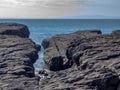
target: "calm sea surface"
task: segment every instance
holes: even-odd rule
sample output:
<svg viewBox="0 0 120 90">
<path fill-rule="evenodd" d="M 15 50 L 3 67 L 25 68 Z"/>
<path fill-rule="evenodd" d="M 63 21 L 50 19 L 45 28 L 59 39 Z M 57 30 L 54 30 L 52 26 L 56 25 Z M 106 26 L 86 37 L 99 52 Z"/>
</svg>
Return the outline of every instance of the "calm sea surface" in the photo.
<svg viewBox="0 0 120 90">
<path fill-rule="evenodd" d="M 120 31 L 120 20 L 114 19 L 113 20 L 111 19 L 106 20 L 104 19 L 100 20 L 102 19 L 97 20 L 99 19 L 88 19 L 90 20 L 86 19 L 0 19 L 0 22 L 14 22 L 24 24 L 28 26 L 30 31 L 30 37 L 35 43 L 40 44 L 41 44 L 41 43 L 44 38 L 48 38 L 57 34 L 69 33 L 79 30 L 85 30 L 96 29 L 101 30 L 104 34 L 109 33 L 110 33 L 114 30 L 118 30 L 119 29 Z M 43 48 L 40 53 L 39 51 L 39 58 L 35 64 L 34 65 L 36 69 L 38 69 L 36 68 L 42 69 L 44 65 L 43 58 Z"/>
</svg>

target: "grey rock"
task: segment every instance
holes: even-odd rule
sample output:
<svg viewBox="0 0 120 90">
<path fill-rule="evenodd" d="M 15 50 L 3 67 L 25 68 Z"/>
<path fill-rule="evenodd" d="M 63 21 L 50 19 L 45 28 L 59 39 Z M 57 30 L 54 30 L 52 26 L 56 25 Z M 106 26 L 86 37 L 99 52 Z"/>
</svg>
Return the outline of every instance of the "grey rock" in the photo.
<svg viewBox="0 0 120 90">
<path fill-rule="evenodd" d="M 42 44 L 45 50 L 44 53 L 44 60 L 46 64 L 51 71 L 49 75 L 47 75 L 51 78 L 46 78 L 40 82 L 39 87 L 43 90 L 119 90 L 120 86 L 120 36 L 120 30 L 114 31 L 110 34 L 102 34 L 101 31 L 97 30 L 87 30 L 85 31 L 78 31 L 74 33 L 58 35 L 48 39 L 43 40 Z"/>
<path fill-rule="evenodd" d="M 23 37 L 26 38 L 24 37 L 28 38 L 30 33 L 27 26 L 25 25 L 14 23 L 0 23 L 0 34 L 3 35 L 16 35 L 22 37 Z"/>
<path fill-rule="evenodd" d="M 38 52 L 36 44 L 31 40 L 27 37 L 29 37 L 29 32 L 27 26 L 19 24 L 13 23 L 3 23 L 1 24 L 0 25 L 0 90 L 38 90 L 38 83 L 39 83 L 37 79 L 35 78 L 34 69 L 33 65 L 36 60 L 38 57 Z"/>
<path fill-rule="evenodd" d="M 38 44 L 37 43 L 36 47 L 39 52 L 41 50 L 41 46 Z"/>
<path fill-rule="evenodd" d="M 54 71 L 65 69 L 71 67 L 73 63 L 72 57 L 73 56 L 68 54 L 72 54 L 72 52 L 69 52 L 69 48 L 70 49 L 74 50 L 75 47 L 81 43 L 79 41 L 83 39 L 86 40 L 83 38 L 87 37 L 89 38 L 93 36 L 95 37 L 96 35 L 100 35 L 101 33 L 101 31 L 97 30 L 93 30 L 89 31 L 87 30 L 85 31 L 78 31 L 74 33 L 67 35 L 69 34 L 57 35 L 49 39 L 44 39 L 42 43 L 43 46 L 45 50 L 44 55 L 44 60 L 50 70 L 53 70 L 54 68 Z M 83 45 L 78 48 L 84 49 L 82 50 L 86 49 L 91 48 L 93 47 L 89 45 L 89 47 L 86 42 L 86 45 L 87 46 Z M 57 62 L 56 60 L 57 57 Z"/>
</svg>

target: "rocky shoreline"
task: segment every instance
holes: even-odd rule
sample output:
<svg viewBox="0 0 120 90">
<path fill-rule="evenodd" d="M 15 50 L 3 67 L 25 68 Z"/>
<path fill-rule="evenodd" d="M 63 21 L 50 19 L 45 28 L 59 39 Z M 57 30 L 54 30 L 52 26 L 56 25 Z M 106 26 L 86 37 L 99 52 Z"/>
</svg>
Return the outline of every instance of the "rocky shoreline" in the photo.
<svg viewBox="0 0 120 90">
<path fill-rule="evenodd" d="M 27 26 L 19 24 L 13 23 L 4 23 L 0 24 L 0 90 L 36 90 L 34 89 L 38 90 L 38 80 L 35 78 L 34 69 L 33 65 L 36 60 L 38 57 L 38 47 L 33 41 L 29 39 L 29 31 L 27 27 Z"/>
<path fill-rule="evenodd" d="M 32 40 L 29 39 L 29 34 L 30 34 L 28 29 L 27 26 L 21 24 L 11 23 L 3 23 L 1 24 L 0 25 L 0 90 L 120 90 L 120 30 L 113 31 L 111 34 L 104 34 L 99 30 L 91 30 L 79 31 L 69 34 L 65 34 L 57 35 L 48 39 L 44 39 L 42 43 L 43 46 L 45 50 L 44 51 L 44 61 L 47 67 L 47 69 L 39 71 L 39 74 L 44 76 L 44 78 L 36 77 L 35 74 L 33 65 L 36 60 L 37 60 L 38 56 L 38 51 L 40 50 L 40 46 L 35 44 Z"/>
<path fill-rule="evenodd" d="M 113 31 L 111 34 L 104 34 L 99 30 L 88 30 L 84 31 L 78 31 L 74 33 L 69 34 L 57 35 L 51 38 L 43 40 L 42 44 L 45 50 L 44 55 L 44 60 L 50 70 L 55 71 L 50 74 L 50 78 L 44 79 L 39 86 L 45 90 L 120 90 L 120 30 Z"/>
</svg>

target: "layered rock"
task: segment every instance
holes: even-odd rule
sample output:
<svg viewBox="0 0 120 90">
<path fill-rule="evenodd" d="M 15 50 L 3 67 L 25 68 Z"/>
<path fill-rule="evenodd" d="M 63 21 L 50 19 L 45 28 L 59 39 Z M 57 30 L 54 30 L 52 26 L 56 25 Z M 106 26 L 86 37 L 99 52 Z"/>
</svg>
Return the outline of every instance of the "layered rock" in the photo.
<svg viewBox="0 0 120 90">
<path fill-rule="evenodd" d="M 3 35 L 12 35 L 21 37 L 26 38 L 24 37 L 28 38 L 30 33 L 27 26 L 25 25 L 14 23 L 1 23 L 0 26 L 0 34 Z"/>
<path fill-rule="evenodd" d="M 27 26 L 19 24 L 13 23 L 4 23 L 0 24 L 0 90 L 38 90 L 38 81 L 35 77 L 33 64 L 36 60 L 38 57 L 38 52 L 37 48 L 38 48 L 34 42 L 28 38 L 29 36 L 29 31 L 27 27 Z"/>
<path fill-rule="evenodd" d="M 93 30 L 91 31 L 80 31 L 70 34 L 58 35 L 53 37 L 49 39 L 45 39 L 43 42 L 44 50 L 45 48 L 44 56 L 44 60 L 48 67 L 51 71 L 50 75 L 41 82 L 40 83 L 41 90 L 119 90 L 120 82 L 120 34 L 120 30 L 114 31 L 110 34 L 101 34 L 101 31 L 97 30 Z M 52 71 L 57 71 L 55 72 Z"/>
<path fill-rule="evenodd" d="M 48 39 L 45 39 L 42 44 L 43 44 L 45 50 L 44 55 L 44 60 L 46 64 L 51 71 L 50 72 L 47 70 L 39 71 L 40 74 L 45 74 L 45 78 L 39 80 L 35 77 L 33 64 L 36 60 L 38 57 L 37 52 L 38 54 L 38 50 L 40 50 L 40 46 L 35 44 L 33 41 L 28 38 L 29 36 L 29 31 L 27 27 L 27 26 L 19 24 L 13 23 L 2 23 L 4 24 L 0 24 L 0 90 L 119 90 L 120 88 L 120 30 L 113 31 L 112 34 L 101 34 L 101 31 L 97 30 L 85 31 L 79 31 L 74 33 L 68 34 L 58 35 Z"/>
<path fill-rule="evenodd" d="M 61 70 L 68 68 L 72 66 L 73 62 L 71 55 L 68 55 L 70 52 L 67 50 L 71 48 L 70 45 L 72 46 L 72 43 L 79 44 L 79 43 L 80 40 L 85 38 L 88 37 L 88 38 L 91 37 L 101 34 L 101 31 L 97 30 L 93 30 L 89 31 L 86 30 L 85 32 L 83 31 L 79 31 L 72 34 L 57 35 L 49 39 L 44 39 L 42 43 L 43 46 L 45 50 L 44 54 L 44 58 L 45 62 L 50 70 L 56 71 Z M 74 44 L 73 49 L 77 46 L 75 45 Z M 78 39 L 79 41 L 77 41 Z"/>
</svg>

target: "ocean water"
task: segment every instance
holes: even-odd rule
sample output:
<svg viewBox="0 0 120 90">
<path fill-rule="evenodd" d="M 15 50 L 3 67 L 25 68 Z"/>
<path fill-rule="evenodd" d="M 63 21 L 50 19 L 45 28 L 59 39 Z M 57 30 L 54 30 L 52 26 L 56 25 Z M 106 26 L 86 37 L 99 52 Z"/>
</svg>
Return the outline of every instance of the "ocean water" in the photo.
<svg viewBox="0 0 120 90">
<path fill-rule="evenodd" d="M 57 34 L 63 34 L 70 33 L 80 30 L 90 30 L 94 29 L 101 30 L 104 34 L 108 34 L 112 32 L 113 30 L 117 30 L 119 29 L 120 31 L 120 20 L 118 19 L 106 19 L 108 20 L 102 19 L 0 19 L 0 22 L 14 22 L 23 24 L 27 25 L 30 31 L 30 37 L 35 43 L 40 44 L 41 44 L 42 40 L 46 38 L 49 38 Z M 39 53 L 39 58 L 34 65 L 35 68 L 38 69 L 42 69 L 44 67 L 43 54 L 43 50 L 44 52 L 43 47 L 42 49 Z"/>
</svg>

